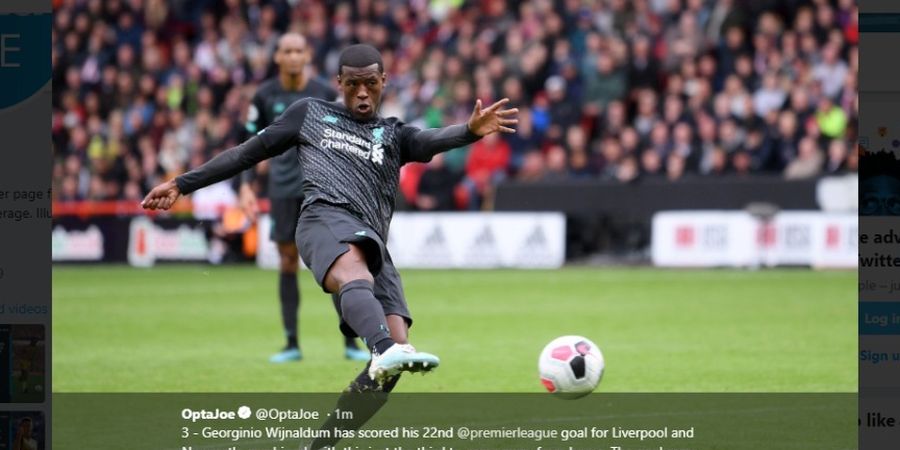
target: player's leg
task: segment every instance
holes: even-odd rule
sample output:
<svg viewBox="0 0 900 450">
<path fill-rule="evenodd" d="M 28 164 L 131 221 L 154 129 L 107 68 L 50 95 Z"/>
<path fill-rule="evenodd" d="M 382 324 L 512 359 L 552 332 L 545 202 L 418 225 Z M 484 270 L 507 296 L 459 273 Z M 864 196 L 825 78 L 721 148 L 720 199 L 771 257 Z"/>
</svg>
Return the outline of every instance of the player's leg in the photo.
<svg viewBox="0 0 900 450">
<path fill-rule="evenodd" d="M 302 359 L 299 342 L 298 316 L 301 302 L 297 276 L 299 268 L 299 257 L 297 247 L 294 241 L 301 199 L 297 198 L 273 198 L 270 200 L 272 225 L 271 232 L 271 239 L 276 245 L 279 256 L 278 290 L 282 323 L 287 342 L 283 351 L 271 357 L 270 361 L 278 363 L 296 361 Z"/>
<path fill-rule="evenodd" d="M 383 382 L 385 378 L 403 371 L 414 371 L 425 367 L 425 361 L 432 369 L 439 361 L 435 356 L 417 352 L 410 345 L 400 345 L 393 349 L 395 342 L 391 339 L 385 318 L 386 312 L 382 305 L 383 298 L 376 297 L 375 284 L 376 276 L 380 276 L 386 266 L 392 268 L 387 250 L 376 232 L 345 211 L 326 205 L 313 204 L 304 209 L 297 227 L 296 240 L 302 256 L 308 263 L 318 284 L 328 293 L 338 293 L 340 297 L 342 321 L 341 328 L 348 336 L 360 336 L 369 350 L 381 357 L 380 362 L 373 362 L 370 375 Z M 382 286 L 385 282 L 379 282 L 379 292 Z"/>
<path fill-rule="evenodd" d="M 340 292 L 343 321 L 358 335 L 373 353 L 373 360 L 368 374 L 380 384 L 392 376 L 404 371 L 420 372 L 429 371 L 439 364 L 439 359 L 433 355 L 417 351 L 411 345 L 405 344 L 396 345 L 390 334 L 382 302 L 375 295 L 375 279 L 369 271 L 364 250 L 358 244 L 348 244 L 351 250 L 339 256 L 324 278 L 324 286 L 331 292 Z M 382 270 L 394 270 L 389 258 L 381 264 Z M 386 283 L 392 280 L 382 277 L 379 283 Z M 394 283 L 399 285 L 399 275 Z"/>
<path fill-rule="evenodd" d="M 349 360 L 360 361 L 367 361 L 371 358 L 369 352 L 358 347 L 355 337 L 344 335 L 345 358 Z M 340 321 L 342 315 L 340 303 L 340 296 L 337 294 L 331 294 L 332 303 Z"/>
<path fill-rule="evenodd" d="M 336 409 L 342 411 L 349 411 L 351 419 L 339 419 L 336 414 L 330 416 L 320 428 L 324 430 L 358 430 L 382 408 L 387 401 L 387 394 L 393 390 L 400 378 L 399 374 L 386 379 L 382 385 L 378 385 L 369 375 L 370 361 L 362 371 L 350 384 L 338 400 Z M 397 315 L 389 315 L 384 318 L 391 331 L 391 336 L 394 341 L 400 344 L 408 344 L 408 325 L 405 318 Z M 332 447 L 341 439 L 333 437 L 315 439 L 303 449 L 308 450 L 316 450 L 328 447 Z"/>
<path fill-rule="evenodd" d="M 281 310 L 281 316 L 287 342 L 285 348 L 279 353 L 272 356 L 270 361 L 278 363 L 298 360 L 302 359 L 299 344 L 299 337 L 298 316 L 300 305 L 300 297 L 297 274 L 299 268 L 297 247 L 293 241 L 276 243 L 279 255 L 279 298 Z"/>
</svg>

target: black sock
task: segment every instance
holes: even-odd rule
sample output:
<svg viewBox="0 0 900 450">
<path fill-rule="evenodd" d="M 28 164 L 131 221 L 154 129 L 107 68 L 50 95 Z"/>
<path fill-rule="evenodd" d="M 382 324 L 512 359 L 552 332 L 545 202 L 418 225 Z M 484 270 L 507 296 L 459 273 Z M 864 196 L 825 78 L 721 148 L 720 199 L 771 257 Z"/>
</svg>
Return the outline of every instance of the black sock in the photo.
<svg viewBox="0 0 900 450">
<path fill-rule="evenodd" d="M 374 346 L 374 351 L 380 354 L 385 352 L 390 347 L 396 343 L 390 338 L 377 342 Z"/>
<path fill-rule="evenodd" d="M 337 294 L 332 294 L 331 296 L 334 308 L 340 320 L 341 315 L 342 313 L 341 309 L 340 296 Z M 346 348 L 358 349 L 355 338 L 344 336 L 344 344 Z"/>
<path fill-rule="evenodd" d="M 340 293 L 342 317 L 354 332 L 361 337 L 370 350 L 382 352 L 394 343 L 390 336 L 382 306 L 374 296 L 372 283 L 365 280 L 354 280 L 344 285 Z"/>
<path fill-rule="evenodd" d="M 300 298 L 296 273 L 280 273 L 279 280 L 279 292 L 282 320 L 287 338 L 287 348 L 299 348 L 298 338 L 299 334 L 297 320 L 300 303 Z"/>
</svg>

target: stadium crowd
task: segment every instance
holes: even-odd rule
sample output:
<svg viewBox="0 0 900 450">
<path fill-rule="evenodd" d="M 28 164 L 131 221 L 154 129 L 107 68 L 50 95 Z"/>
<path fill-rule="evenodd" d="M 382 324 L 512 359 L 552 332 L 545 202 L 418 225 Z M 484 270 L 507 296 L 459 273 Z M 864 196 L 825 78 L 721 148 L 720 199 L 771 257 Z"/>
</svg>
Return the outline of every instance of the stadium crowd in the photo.
<svg viewBox="0 0 900 450">
<path fill-rule="evenodd" d="M 521 110 L 518 134 L 483 139 L 467 149 L 443 154 L 427 165 L 408 165 L 403 171 L 402 190 L 408 203 L 420 209 L 488 208 L 493 185 L 509 178 L 527 182 L 581 178 L 636 182 L 650 178 L 676 180 L 691 176 L 752 176 L 770 174 L 797 179 L 857 170 L 856 131 L 858 115 L 858 9 L 855 0 L 633 0 L 539 0 L 524 2 L 509 0 L 360 0 L 345 2 L 302 0 L 55 0 L 52 37 L 54 192 L 56 200 L 138 200 L 156 183 L 194 167 L 247 137 L 243 124 L 255 85 L 274 74 L 272 55 L 278 36 L 287 29 L 304 33 L 313 52 L 311 74 L 333 80 L 338 50 L 351 43 L 367 41 L 383 51 L 388 79 L 381 112 L 425 128 L 466 121 L 476 97 L 488 102 L 507 96 Z"/>
</svg>

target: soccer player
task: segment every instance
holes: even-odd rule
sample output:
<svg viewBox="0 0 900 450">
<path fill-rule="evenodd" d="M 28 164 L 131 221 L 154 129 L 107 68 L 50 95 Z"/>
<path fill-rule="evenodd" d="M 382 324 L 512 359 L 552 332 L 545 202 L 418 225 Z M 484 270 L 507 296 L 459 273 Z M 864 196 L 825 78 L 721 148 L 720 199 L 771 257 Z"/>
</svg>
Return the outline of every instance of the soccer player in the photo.
<svg viewBox="0 0 900 450">
<path fill-rule="evenodd" d="M 268 194 L 270 201 L 270 213 L 272 220 L 271 238 L 276 244 L 279 255 L 279 296 L 281 307 L 281 314 L 287 342 L 283 350 L 270 358 L 271 363 L 279 363 L 302 360 L 302 354 L 299 343 L 298 320 L 300 305 L 300 296 L 297 277 L 298 267 L 298 253 L 294 238 L 299 211 L 303 200 L 302 173 L 297 157 L 288 151 L 269 160 Z M 310 54 L 305 37 L 297 33 L 287 33 L 279 39 L 273 59 L 278 67 L 278 76 L 263 82 L 256 91 L 248 112 L 247 131 L 254 134 L 268 126 L 295 101 L 307 97 L 331 100 L 337 99 L 337 92 L 326 83 L 315 78 L 308 77 L 306 69 Z M 240 204 L 245 214 L 255 219 L 259 212 L 256 194 L 252 187 L 255 169 L 243 171 L 240 189 Z M 369 353 L 358 348 L 354 338 L 344 336 L 345 358 L 364 361 L 369 359 Z M 331 299 L 340 317 L 339 300 L 335 294 Z"/>
<path fill-rule="evenodd" d="M 387 78 L 380 53 L 369 45 L 360 44 L 348 47 L 340 53 L 338 79 L 343 102 L 329 102 L 309 98 L 293 103 L 274 123 L 245 142 L 220 154 L 200 167 L 154 188 L 141 203 L 145 209 L 168 209 L 183 195 L 232 176 L 264 159 L 276 156 L 293 149 L 303 171 L 304 198 L 295 239 L 300 252 L 323 291 L 340 294 L 342 318 L 341 329 L 346 334 L 361 337 L 373 356 L 365 370 L 351 383 L 348 392 L 392 391 L 402 371 L 429 372 L 441 362 L 435 355 L 418 351 L 408 343 L 408 332 L 412 319 L 404 297 L 400 278 L 385 245 L 398 187 L 400 167 L 409 161 L 428 162 L 435 154 L 469 144 L 488 134 L 515 131 L 517 109 L 502 109 L 509 99 L 501 100 L 484 109 L 479 99 L 467 123 L 437 129 L 419 130 L 396 119 L 379 117 L 377 112 Z"/>
</svg>

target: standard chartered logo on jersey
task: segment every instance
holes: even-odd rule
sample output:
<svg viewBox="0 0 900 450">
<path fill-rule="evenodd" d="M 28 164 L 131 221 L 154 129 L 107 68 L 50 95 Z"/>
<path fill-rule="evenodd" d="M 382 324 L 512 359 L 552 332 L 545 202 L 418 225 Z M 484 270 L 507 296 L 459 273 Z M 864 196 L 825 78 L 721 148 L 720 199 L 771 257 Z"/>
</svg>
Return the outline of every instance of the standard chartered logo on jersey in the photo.
<svg viewBox="0 0 900 450">
<path fill-rule="evenodd" d="M 321 148 L 339 150 L 348 152 L 364 159 L 369 160 L 376 164 L 383 165 L 384 154 L 383 141 L 384 128 L 380 127 L 372 130 L 373 134 L 372 142 L 352 134 L 345 133 L 329 128 L 324 128 L 324 137 L 320 142 Z"/>
</svg>

